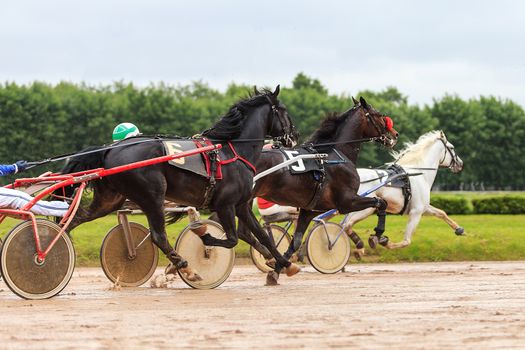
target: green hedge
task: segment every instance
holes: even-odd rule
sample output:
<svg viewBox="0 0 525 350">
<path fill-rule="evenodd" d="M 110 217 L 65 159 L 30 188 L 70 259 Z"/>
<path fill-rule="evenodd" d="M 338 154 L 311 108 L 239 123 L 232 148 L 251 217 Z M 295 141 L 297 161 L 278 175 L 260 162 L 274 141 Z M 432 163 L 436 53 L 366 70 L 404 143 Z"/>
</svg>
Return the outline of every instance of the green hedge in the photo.
<svg viewBox="0 0 525 350">
<path fill-rule="evenodd" d="M 504 196 L 497 196 L 481 198 L 476 198 L 472 199 L 472 203 L 474 211 L 474 213 L 481 214 L 521 214 L 525 213 L 525 196 L 513 195 L 506 195 Z"/>
<path fill-rule="evenodd" d="M 459 194 L 431 194 L 431 204 L 434 206 L 443 210 L 448 214 L 525 214 L 525 195 L 521 194 L 494 194 L 494 195 L 483 193 L 463 193 Z"/>
<path fill-rule="evenodd" d="M 460 195 L 431 195 L 431 204 L 436 207 L 443 210 L 448 214 L 466 214 L 471 213 L 471 210 L 469 202 L 466 198 Z"/>
</svg>

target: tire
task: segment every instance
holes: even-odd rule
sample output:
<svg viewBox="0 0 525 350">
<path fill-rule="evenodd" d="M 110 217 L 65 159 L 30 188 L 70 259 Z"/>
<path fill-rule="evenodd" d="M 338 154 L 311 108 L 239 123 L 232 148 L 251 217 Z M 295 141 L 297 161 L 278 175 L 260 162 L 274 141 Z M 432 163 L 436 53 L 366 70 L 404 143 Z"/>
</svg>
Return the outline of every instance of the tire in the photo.
<svg viewBox="0 0 525 350">
<path fill-rule="evenodd" d="M 50 298 L 61 292 L 67 285 L 72 276 L 75 264 L 75 253 L 73 245 L 68 235 L 63 233 L 50 251 L 42 264 L 37 263 L 32 221 L 24 221 L 12 229 L 7 235 L 3 244 L 0 259 L 0 265 L 5 282 L 12 291 L 19 296 L 26 299 L 43 299 Z M 55 238 L 60 231 L 60 226 L 48 220 L 36 219 L 42 251 L 46 249 L 51 241 Z"/>
<path fill-rule="evenodd" d="M 291 239 L 285 229 L 280 226 L 272 224 L 270 226 L 274 241 L 277 245 L 277 249 L 282 255 L 288 249 Z M 257 268 L 262 272 L 266 273 L 272 271 L 273 269 L 266 265 L 266 260 L 262 254 L 252 247 L 250 247 L 250 256 L 252 261 Z"/>
<path fill-rule="evenodd" d="M 343 228 L 338 224 L 329 222 L 324 224 L 318 224 L 313 227 L 308 236 L 307 243 L 307 253 L 310 264 L 318 271 L 325 274 L 332 274 L 342 270 L 348 261 L 350 254 L 350 243 L 349 238 L 346 233 L 342 233 L 334 246 L 330 249 L 329 249 L 327 237 L 327 232 L 332 243 Z"/>
<path fill-rule="evenodd" d="M 130 228 L 132 239 L 136 248 L 136 255 L 133 259 L 129 257 L 128 251 L 124 234 L 124 230 L 121 224 L 115 226 L 107 233 L 102 243 L 100 254 L 100 260 L 102 268 L 105 274 L 110 281 L 124 287 L 136 287 L 141 285 L 148 281 L 154 273 L 158 263 L 158 259 L 159 255 L 157 246 L 154 245 L 149 235 L 149 230 L 141 224 L 130 222 Z"/>
<path fill-rule="evenodd" d="M 175 244 L 175 249 L 179 255 L 183 257 L 188 262 L 188 266 L 196 271 L 202 277 L 202 281 L 191 281 L 187 279 L 185 274 L 178 272 L 182 280 L 191 287 L 197 289 L 210 289 L 215 288 L 222 284 L 229 276 L 233 268 L 235 259 L 235 250 L 221 247 L 208 247 L 208 256 L 206 256 L 206 248 L 199 237 L 186 226 L 179 236 Z M 213 221 L 207 220 L 202 220 L 203 223 L 208 225 L 207 232 L 217 238 L 222 238 L 226 235 L 221 225 Z"/>
</svg>

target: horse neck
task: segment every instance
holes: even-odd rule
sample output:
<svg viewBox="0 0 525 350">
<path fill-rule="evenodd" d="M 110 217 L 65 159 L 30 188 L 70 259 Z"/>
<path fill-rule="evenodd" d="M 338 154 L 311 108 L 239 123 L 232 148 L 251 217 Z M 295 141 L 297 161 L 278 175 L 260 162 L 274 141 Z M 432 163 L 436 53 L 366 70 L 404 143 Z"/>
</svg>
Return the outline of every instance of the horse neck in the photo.
<svg viewBox="0 0 525 350">
<path fill-rule="evenodd" d="M 247 140 L 239 143 L 233 142 L 236 152 L 241 156 L 253 164 L 258 160 L 262 152 L 262 148 L 264 144 L 264 139 L 267 133 L 269 118 L 264 115 L 265 108 L 257 108 L 253 114 L 246 116 L 246 120 L 243 129 L 238 138 L 240 140 Z M 247 141 L 252 140 L 254 141 Z"/>
<path fill-rule="evenodd" d="M 436 169 L 435 171 L 429 170 L 422 170 L 423 175 L 422 175 L 426 182 L 431 186 L 435 180 L 440 161 L 443 155 L 443 147 L 441 142 L 434 142 L 428 149 L 423 157 L 418 161 L 404 164 L 401 158 L 399 165 L 404 165 L 409 168 L 411 167 L 418 168 L 429 168 Z M 409 170 L 408 173 L 413 172 L 420 172 L 416 169 Z"/>
<path fill-rule="evenodd" d="M 350 160 L 356 165 L 360 149 L 360 143 L 343 143 L 346 141 L 357 140 L 365 137 L 361 129 L 360 124 L 360 119 L 354 116 L 350 116 L 351 119 L 346 121 L 344 126 L 337 136 L 334 142 L 342 142 L 335 145 L 334 148 L 338 151 L 342 153 Z"/>
</svg>

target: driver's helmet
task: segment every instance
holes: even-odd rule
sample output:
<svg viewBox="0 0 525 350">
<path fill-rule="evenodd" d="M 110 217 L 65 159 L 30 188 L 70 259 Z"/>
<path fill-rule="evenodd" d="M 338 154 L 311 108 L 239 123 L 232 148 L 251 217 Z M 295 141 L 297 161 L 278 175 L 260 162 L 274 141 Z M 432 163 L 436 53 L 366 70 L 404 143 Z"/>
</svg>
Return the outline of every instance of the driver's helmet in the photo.
<svg viewBox="0 0 525 350">
<path fill-rule="evenodd" d="M 127 138 L 140 135 L 140 132 L 136 125 L 126 122 L 125 123 L 121 123 L 116 126 L 113 131 L 112 136 L 113 141 L 118 141 L 123 140 Z"/>
</svg>

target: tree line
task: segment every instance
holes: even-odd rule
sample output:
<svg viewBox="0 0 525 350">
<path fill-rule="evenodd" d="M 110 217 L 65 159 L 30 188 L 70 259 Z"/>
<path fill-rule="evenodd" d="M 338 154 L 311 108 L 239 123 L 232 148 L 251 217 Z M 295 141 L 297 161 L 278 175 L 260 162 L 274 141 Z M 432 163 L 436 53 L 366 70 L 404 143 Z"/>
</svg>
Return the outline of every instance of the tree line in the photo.
<svg viewBox="0 0 525 350">
<path fill-rule="evenodd" d="M 37 160 L 81 150 L 87 146 L 109 144 L 113 128 L 119 123 L 126 121 L 135 123 L 144 134 L 157 134 L 191 136 L 208 128 L 236 101 L 247 96 L 254 86 L 233 83 L 224 91 L 216 90 L 201 82 L 178 86 L 173 86 L 162 83 L 141 88 L 129 83 L 118 82 L 104 86 L 94 86 L 64 82 L 54 85 L 38 82 L 26 86 L 8 82 L 0 85 L 0 163 L 9 163 L 20 159 Z M 434 187 L 444 190 L 525 189 L 525 158 L 521 156 L 525 145 L 525 112 L 521 106 L 510 100 L 487 96 L 465 100 L 455 95 L 445 95 L 424 106 L 409 103 L 408 98 L 393 86 L 379 92 L 367 90 L 355 92 L 354 96 L 363 96 L 378 110 L 391 116 L 400 135 L 399 148 L 406 141 L 414 141 L 425 132 L 437 129 L 444 131 L 465 163 L 464 171 L 457 175 L 441 169 Z M 350 94 L 330 94 L 320 81 L 299 73 L 289 87 L 281 87 L 280 99 L 286 106 L 304 141 L 316 128 L 328 112 L 343 112 L 353 105 Z M 379 146 L 368 142 L 361 149 L 359 167 L 375 167 L 392 160 L 387 151 Z M 63 164 L 52 164 L 45 169 L 32 170 L 28 175 L 35 175 L 48 169 L 57 170 Z"/>
</svg>

